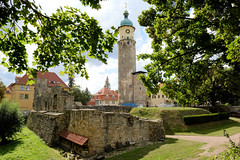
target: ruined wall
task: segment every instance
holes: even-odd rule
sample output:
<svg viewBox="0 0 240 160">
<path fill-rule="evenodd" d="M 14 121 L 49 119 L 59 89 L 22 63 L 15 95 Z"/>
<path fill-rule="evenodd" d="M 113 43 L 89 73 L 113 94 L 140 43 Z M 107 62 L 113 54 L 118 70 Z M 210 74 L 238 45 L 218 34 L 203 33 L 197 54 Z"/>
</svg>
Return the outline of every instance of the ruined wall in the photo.
<svg viewBox="0 0 240 160">
<path fill-rule="evenodd" d="M 42 111 L 39 112 L 33 111 L 29 114 L 27 122 L 27 127 L 31 130 L 46 142 L 49 146 L 53 146 L 58 144 L 59 137 L 59 133 L 63 130 L 67 128 L 69 120 L 68 117 L 68 115 L 63 113 L 53 113 Z"/>
<path fill-rule="evenodd" d="M 143 142 L 144 141 L 150 141 L 161 140 L 165 139 L 164 129 L 163 128 L 162 121 L 158 120 L 152 121 L 154 120 L 142 120 L 127 113 L 102 112 L 92 109 L 82 109 L 78 110 L 72 110 L 68 111 L 70 116 L 70 121 L 68 131 L 90 138 L 88 142 L 89 148 L 89 156 L 104 152 L 108 149 L 117 149 L 130 144 Z"/>
<path fill-rule="evenodd" d="M 132 107 L 128 106 L 82 106 L 81 109 L 96 109 L 103 112 L 112 112 L 123 113 L 123 112 L 125 113 L 129 113 L 131 111 Z"/>
<path fill-rule="evenodd" d="M 64 110 L 69 109 L 75 108 L 77 107 L 74 102 L 74 97 L 72 96 L 66 91 L 60 86 L 48 87 L 47 84 L 47 79 L 41 79 L 37 78 L 35 81 L 34 101 L 33 108 L 36 111 L 40 111 L 59 112 L 64 112 Z"/>
</svg>

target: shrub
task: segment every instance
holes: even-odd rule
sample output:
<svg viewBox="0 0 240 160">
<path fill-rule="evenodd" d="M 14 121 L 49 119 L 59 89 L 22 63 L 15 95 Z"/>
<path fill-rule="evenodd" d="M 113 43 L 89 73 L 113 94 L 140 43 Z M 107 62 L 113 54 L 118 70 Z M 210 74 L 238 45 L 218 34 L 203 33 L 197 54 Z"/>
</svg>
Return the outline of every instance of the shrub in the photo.
<svg viewBox="0 0 240 160">
<path fill-rule="evenodd" d="M 22 114 L 17 104 L 10 101 L 11 100 L 5 99 L 0 103 L 0 141 L 2 141 L 2 143 L 5 143 L 13 137 L 16 133 L 17 132 L 21 131 L 22 127 L 24 123 L 24 119 Z"/>
<path fill-rule="evenodd" d="M 221 113 L 206 114 L 196 115 L 184 116 L 183 119 L 186 125 L 196 124 L 209 122 L 221 120 L 228 119 L 229 117 L 229 113 L 225 112 Z"/>
</svg>

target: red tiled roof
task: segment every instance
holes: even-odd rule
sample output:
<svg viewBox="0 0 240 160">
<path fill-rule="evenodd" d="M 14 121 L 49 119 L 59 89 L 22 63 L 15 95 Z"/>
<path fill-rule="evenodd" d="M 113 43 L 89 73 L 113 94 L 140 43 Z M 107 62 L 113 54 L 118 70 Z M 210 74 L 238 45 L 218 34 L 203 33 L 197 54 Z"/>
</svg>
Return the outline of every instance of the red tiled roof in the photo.
<svg viewBox="0 0 240 160">
<path fill-rule="evenodd" d="M 66 139 L 82 146 L 88 139 L 88 138 L 83 136 L 72 133 L 68 131 L 65 130 L 63 131 L 58 135 Z"/>
<path fill-rule="evenodd" d="M 117 102 L 118 98 L 118 93 L 116 92 L 117 91 L 111 90 L 108 88 L 104 87 L 95 94 L 93 96 L 91 101 L 95 102 L 95 100 L 110 100 L 108 101 L 116 100 Z M 108 95 L 108 98 L 106 98 L 106 95 Z M 114 98 L 113 100 L 113 96 L 114 94 Z"/>
<path fill-rule="evenodd" d="M 12 85 L 15 83 L 11 83 L 7 88 L 9 88 L 12 92 Z"/>
<path fill-rule="evenodd" d="M 46 72 L 42 73 L 40 70 L 37 74 L 37 77 L 41 79 L 47 79 L 48 86 L 56 86 L 61 84 L 63 87 L 67 87 L 68 89 L 68 86 L 60 79 L 56 73 L 52 72 Z M 24 76 L 20 78 L 18 77 L 17 76 L 18 82 L 17 80 L 16 84 L 26 84 L 28 79 L 28 77 L 26 73 Z M 54 82 L 55 83 L 50 83 L 50 82 Z"/>
</svg>

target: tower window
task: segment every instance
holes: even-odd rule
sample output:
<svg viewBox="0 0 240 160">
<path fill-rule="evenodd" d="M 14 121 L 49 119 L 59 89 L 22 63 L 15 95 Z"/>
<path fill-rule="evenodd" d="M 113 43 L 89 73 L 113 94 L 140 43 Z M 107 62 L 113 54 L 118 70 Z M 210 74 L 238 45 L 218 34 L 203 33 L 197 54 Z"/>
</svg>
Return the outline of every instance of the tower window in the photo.
<svg viewBox="0 0 240 160">
<path fill-rule="evenodd" d="M 127 44 L 129 45 L 130 43 L 128 40 Z"/>
</svg>

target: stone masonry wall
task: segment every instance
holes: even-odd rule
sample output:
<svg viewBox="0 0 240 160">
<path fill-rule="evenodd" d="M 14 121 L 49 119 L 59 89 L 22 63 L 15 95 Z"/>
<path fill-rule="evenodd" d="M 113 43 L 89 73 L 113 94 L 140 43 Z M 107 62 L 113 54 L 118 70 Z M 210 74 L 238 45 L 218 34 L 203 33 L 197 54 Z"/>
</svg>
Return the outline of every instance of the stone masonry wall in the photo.
<svg viewBox="0 0 240 160">
<path fill-rule="evenodd" d="M 68 115 L 63 113 L 51 113 L 43 111 L 38 112 L 34 111 L 31 111 L 28 117 L 27 123 L 27 127 L 30 129 L 42 139 L 50 146 L 54 146 L 58 144 L 59 138 L 59 133 L 63 130 L 67 128 L 69 120 L 68 117 Z"/>
<path fill-rule="evenodd" d="M 127 113 L 102 112 L 92 109 L 81 109 L 79 110 L 72 110 L 68 111 L 70 116 L 70 121 L 68 131 L 84 136 L 89 138 L 88 142 L 89 148 L 89 156 L 104 152 L 108 146 L 108 148 L 116 149 L 127 144 L 131 144 L 138 143 L 146 141 L 151 141 L 164 140 L 165 138 L 164 130 L 163 128 L 162 121 L 158 120 L 142 120 Z"/>
<path fill-rule="evenodd" d="M 110 112 L 125 113 L 129 113 L 131 111 L 132 107 L 128 106 L 82 106 L 81 109 L 96 109 L 103 112 Z"/>
<path fill-rule="evenodd" d="M 58 86 L 50 87 L 47 86 L 47 79 L 41 79 L 37 78 L 35 81 L 34 99 L 33 108 L 35 111 L 39 111 L 58 112 L 63 112 L 67 109 L 71 109 L 76 108 L 78 107 L 74 104 L 74 97 L 69 94 L 68 92 L 63 90 L 62 86 Z"/>
</svg>

